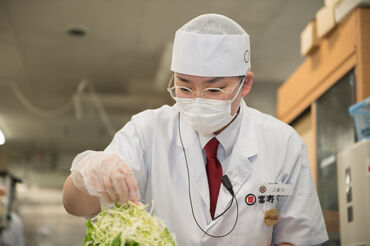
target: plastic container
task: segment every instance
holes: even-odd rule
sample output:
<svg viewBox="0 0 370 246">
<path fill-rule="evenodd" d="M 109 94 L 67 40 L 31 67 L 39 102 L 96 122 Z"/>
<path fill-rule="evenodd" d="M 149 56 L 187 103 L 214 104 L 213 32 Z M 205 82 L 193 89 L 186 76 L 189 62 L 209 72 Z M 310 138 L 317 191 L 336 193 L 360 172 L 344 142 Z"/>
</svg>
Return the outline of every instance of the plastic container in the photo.
<svg viewBox="0 0 370 246">
<path fill-rule="evenodd" d="M 364 139 L 370 139 L 370 97 L 369 97 L 364 100 L 360 102 L 349 107 L 349 111 L 350 115 L 354 117 L 356 127 L 356 131 L 359 142 L 360 141 Z"/>
</svg>

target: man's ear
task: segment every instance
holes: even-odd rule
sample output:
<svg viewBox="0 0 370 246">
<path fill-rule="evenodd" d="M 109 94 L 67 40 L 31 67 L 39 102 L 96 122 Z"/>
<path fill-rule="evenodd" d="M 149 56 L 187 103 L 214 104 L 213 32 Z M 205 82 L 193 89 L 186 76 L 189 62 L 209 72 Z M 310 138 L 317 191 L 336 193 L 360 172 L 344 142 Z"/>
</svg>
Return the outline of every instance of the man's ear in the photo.
<svg viewBox="0 0 370 246">
<path fill-rule="evenodd" d="M 248 95 L 251 90 L 253 82 L 253 78 L 254 78 L 253 72 L 248 72 L 247 76 L 244 82 L 242 89 L 242 96 L 244 96 Z"/>
</svg>

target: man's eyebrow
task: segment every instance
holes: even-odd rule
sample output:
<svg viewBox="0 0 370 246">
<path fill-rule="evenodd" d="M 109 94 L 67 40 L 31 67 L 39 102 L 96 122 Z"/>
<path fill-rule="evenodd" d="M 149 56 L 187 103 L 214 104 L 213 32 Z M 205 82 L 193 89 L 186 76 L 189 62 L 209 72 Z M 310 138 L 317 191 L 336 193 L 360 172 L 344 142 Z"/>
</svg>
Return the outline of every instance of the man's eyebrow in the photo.
<svg viewBox="0 0 370 246">
<path fill-rule="evenodd" d="M 225 78 L 226 77 L 217 77 L 210 79 L 205 81 L 205 82 L 210 83 L 216 82 Z"/>
<path fill-rule="evenodd" d="M 226 77 L 216 77 L 214 78 L 210 78 L 212 79 L 205 80 L 205 82 L 210 83 L 216 82 L 225 78 Z M 175 76 L 180 80 L 184 82 L 190 82 L 190 81 L 178 75 Z"/>
<path fill-rule="evenodd" d="M 176 75 L 176 77 L 180 80 L 184 82 L 190 82 L 190 81 L 184 78 L 179 76 L 180 75 Z"/>
</svg>

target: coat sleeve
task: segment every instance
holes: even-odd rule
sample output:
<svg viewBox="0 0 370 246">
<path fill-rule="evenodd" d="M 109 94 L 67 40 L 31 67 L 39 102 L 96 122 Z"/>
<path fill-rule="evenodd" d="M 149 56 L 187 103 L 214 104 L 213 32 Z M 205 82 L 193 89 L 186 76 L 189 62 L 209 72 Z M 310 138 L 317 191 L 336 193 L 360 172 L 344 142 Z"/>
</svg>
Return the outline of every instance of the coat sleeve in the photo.
<svg viewBox="0 0 370 246">
<path fill-rule="evenodd" d="M 147 179 L 147 169 L 145 151 L 140 140 L 137 130 L 134 124 L 130 121 L 120 130 L 116 133 L 112 141 L 106 148 L 103 152 L 111 153 L 115 153 L 119 154 L 131 169 L 134 173 L 137 182 L 141 198 L 145 194 L 145 190 Z"/>
<path fill-rule="evenodd" d="M 292 184 L 294 188 L 293 195 L 280 197 L 280 201 L 278 205 L 280 216 L 278 224 L 274 227 L 273 236 L 273 240 L 274 244 L 279 244 L 285 242 L 295 245 L 315 245 L 320 244 L 328 240 L 327 232 L 320 204 L 309 166 L 305 144 L 298 134 L 295 133 L 290 136 L 285 161 L 288 175 L 283 182 L 288 184 Z"/>
</svg>

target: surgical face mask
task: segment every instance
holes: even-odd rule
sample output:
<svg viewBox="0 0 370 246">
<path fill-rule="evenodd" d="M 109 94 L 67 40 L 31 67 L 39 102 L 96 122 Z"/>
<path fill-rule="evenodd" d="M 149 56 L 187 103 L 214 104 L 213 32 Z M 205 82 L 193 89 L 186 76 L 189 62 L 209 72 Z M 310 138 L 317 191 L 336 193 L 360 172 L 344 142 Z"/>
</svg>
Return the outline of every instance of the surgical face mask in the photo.
<svg viewBox="0 0 370 246">
<path fill-rule="evenodd" d="M 176 104 L 181 114 L 184 118 L 199 134 L 204 135 L 209 135 L 215 132 L 225 126 L 232 121 L 236 114 L 231 115 L 231 106 L 232 102 L 236 99 L 244 83 L 245 77 L 244 77 L 238 90 L 234 97 L 230 100 L 222 100 L 195 98 L 187 98 L 175 97 Z"/>
</svg>

